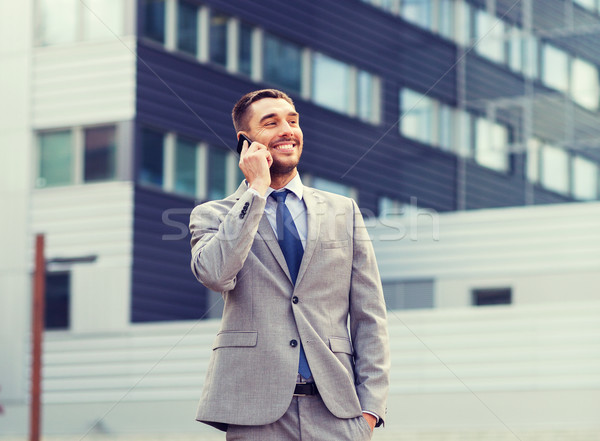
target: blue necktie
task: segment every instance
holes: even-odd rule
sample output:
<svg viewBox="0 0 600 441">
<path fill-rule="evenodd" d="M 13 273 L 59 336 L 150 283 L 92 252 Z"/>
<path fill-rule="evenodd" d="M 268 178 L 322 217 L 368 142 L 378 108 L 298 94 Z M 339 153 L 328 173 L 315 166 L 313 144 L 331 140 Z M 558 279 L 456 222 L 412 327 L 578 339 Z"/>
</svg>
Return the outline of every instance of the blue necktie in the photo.
<svg viewBox="0 0 600 441">
<path fill-rule="evenodd" d="M 276 218 L 278 242 L 285 258 L 292 281 L 295 285 L 303 254 L 303 246 L 291 214 L 285 203 L 289 190 L 285 189 L 282 191 L 276 192 L 272 192 L 271 195 L 277 202 Z M 300 355 L 298 371 L 305 379 L 311 378 L 311 373 L 302 344 L 300 344 Z"/>
</svg>

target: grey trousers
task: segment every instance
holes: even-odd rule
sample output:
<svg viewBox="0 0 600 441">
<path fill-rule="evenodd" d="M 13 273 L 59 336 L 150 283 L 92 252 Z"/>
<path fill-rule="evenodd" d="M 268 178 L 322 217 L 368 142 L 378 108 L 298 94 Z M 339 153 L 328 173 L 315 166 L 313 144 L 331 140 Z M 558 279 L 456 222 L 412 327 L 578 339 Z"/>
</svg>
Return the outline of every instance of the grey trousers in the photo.
<svg viewBox="0 0 600 441">
<path fill-rule="evenodd" d="M 229 425 L 226 435 L 226 441 L 367 441 L 371 439 L 372 432 L 365 418 L 361 416 L 349 419 L 340 419 L 331 414 L 319 396 L 301 396 L 294 397 L 286 413 L 277 421 L 268 425 L 256 426 Z"/>
</svg>

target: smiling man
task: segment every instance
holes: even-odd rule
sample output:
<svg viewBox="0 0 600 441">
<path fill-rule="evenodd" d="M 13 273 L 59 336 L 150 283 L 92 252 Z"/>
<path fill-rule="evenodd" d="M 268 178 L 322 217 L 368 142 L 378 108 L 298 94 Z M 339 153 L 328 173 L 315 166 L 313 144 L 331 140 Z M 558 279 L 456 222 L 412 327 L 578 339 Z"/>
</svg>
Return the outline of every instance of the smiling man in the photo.
<svg viewBox="0 0 600 441">
<path fill-rule="evenodd" d="M 369 440 L 375 427 L 383 424 L 389 381 L 389 354 L 385 304 L 373 249 L 356 203 L 348 198 L 304 186 L 296 169 L 303 150 L 303 135 L 293 101 L 280 90 L 267 89 L 252 92 L 242 97 L 234 107 L 232 115 L 238 137 L 243 135 L 252 140 L 250 146 L 245 140 L 238 163 L 246 178 L 236 192 L 224 200 L 207 202 L 194 208 L 190 221 L 193 273 L 207 288 L 223 293 L 224 307 L 221 329 L 216 336 L 196 419 L 227 431 L 227 440 Z"/>
</svg>

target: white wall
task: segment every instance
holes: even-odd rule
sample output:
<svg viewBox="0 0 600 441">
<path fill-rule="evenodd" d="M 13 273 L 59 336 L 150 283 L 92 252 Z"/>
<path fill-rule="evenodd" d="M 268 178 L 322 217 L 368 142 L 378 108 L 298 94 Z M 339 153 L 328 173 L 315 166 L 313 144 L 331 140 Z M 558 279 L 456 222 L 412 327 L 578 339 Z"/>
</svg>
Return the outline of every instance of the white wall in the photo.
<svg viewBox="0 0 600 441">
<path fill-rule="evenodd" d="M 29 195 L 31 176 L 29 172 L 31 137 L 29 128 L 30 120 L 30 86 L 31 68 L 30 53 L 32 30 L 30 18 L 32 14 L 30 2 L 6 2 L 0 2 L 0 58 L 2 66 L 0 70 L 0 200 L 2 205 L 0 220 L 0 404 L 25 402 L 25 370 L 26 338 L 30 324 L 30 272 L 32 268 L 33 247 L 28 220 Z"/>
<path fill-rule="evenodd" d="M 56 258 L 75 258 L 87 256 L 97 256 L 96 261 L 91 263 L 63 264 L 48 264 L 48 271 L 66 269 L 71 270 L 71 304 L 70 316 L 72 320 L 70 332 L 75 333 L 98 331 L 111 331 L 125 329 L 129 325 L 133 229 L 133 186 L 131 182 L 109 182 L 35 190 L 32 199 L 32 225 L 35 231 L 43 232 L 46 236 L 46 259 L 50 261 Z"/>
<path fill-rule="evenodd" d="M 33 110 L 33 129 L 41 129 L 130 120 L 135 116 L 135 86 L 136 48 L 134 36 L 126 36 L 118 40 L 114 38 L 104 41 L 83 42 L 36 48 L 33 52 L 33 79 L 32 88 Z"/>
<path fill-rule="evenodd" d="M 471 304 L 471 290 L 475 288 L 512 287 L 514 304 L 566 301 L 581 301 L 597 299 L 600 280 L 600 202 L 480 210 L 429 215 L 423 212 L 416 216 L 398 220 L 384 219 L 369 229 L 377 256 L 382 279 L 388 281 L 433 279 L 435 283 L 434 306 L 441 307 L 467 306 Z"/>
</svg>

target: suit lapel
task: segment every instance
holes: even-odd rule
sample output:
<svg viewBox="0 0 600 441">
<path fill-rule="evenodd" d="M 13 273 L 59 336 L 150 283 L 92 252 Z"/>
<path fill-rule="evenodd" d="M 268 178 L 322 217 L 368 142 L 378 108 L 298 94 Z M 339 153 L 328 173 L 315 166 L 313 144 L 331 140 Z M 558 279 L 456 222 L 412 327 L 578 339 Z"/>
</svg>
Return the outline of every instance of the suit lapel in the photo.
<svg viewBox="0 0 600 441">
<path fill-rule="evenodd" d="M 299 284 L 319 243 L 318 239 L 320 232 L 322 214 L 319 210 L 321 201 L 319 196 L 311 188 L 304 186 L 303 197 L 307 212 L 307 235 L 305 248 L 303 257 L 296 282 L 296 286 Z"/>
<path fill-rule="evenodd" d="M 258 234 L 269 249 L 277 262 L 282 268 L 290 281 L 292 281 L 284 256 L 271 225 L 268 220 L 266 214 L 263 214 L 260 220 L 259 225 L 257 232 Z"/>
</svg>

